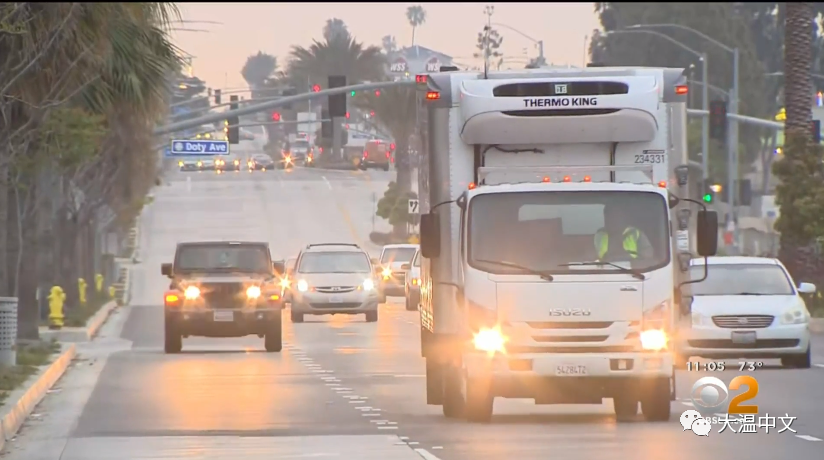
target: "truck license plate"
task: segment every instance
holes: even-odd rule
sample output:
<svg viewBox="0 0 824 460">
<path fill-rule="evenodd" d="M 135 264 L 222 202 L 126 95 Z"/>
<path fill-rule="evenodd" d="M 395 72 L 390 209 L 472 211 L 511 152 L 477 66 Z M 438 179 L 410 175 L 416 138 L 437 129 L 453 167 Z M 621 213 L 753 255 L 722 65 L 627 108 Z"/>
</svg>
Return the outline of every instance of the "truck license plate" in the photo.
<svg viewBox="0 0 824 460">
<path fill-rule="evenodd" d="M 343 302 L 343 298 L 340 296 L 331 296 L 330 299 L 330 303 L 341 303 Z"/>
<path fill-rule="evenodd" d="M 734 344 L 756 344 L 756 332 L 752 331 L 746 332 L 731 332 L 731 339 Z"/>
<path fill-rule="evenodd" d="M 558 365 L 556 368 L 556 376 L 583 376 L 587 375 L 587 370 L 586 366 L 578 365 Z"/>
<path fill-rule="evenodd" d="M 214 311 L 214 322 L 232 322 L 234 319 L 233 315 L 233 311 Z"/>
</svg>

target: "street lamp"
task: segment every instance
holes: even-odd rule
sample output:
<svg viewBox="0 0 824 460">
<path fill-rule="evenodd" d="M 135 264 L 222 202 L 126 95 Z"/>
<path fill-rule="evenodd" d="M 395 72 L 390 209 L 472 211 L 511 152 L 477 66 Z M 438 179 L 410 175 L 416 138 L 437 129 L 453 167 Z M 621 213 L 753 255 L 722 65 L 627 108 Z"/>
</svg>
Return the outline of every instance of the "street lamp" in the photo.
<svg viewBox="0 0 824 460">
<path fill-rule="evenodd" d="M 739 111 L 738 103 L 739 99 L 739 51 L 737 47 L 733 48 L 713 38 L 702 32 L 690 27 L 684 25 L 671 23 L 665 23 L 661 24 L 640 24 L 629 26 L 630 29 L 641 29 L 664 28 L 676 29 L 690 32 L 726 51 L 733 55 L 733 79 L 732 88 L 730 92 L 730 113 L 737 115 Z M 738 165 L 738 122 L 734 117 L 731 121 L 731 128 L 728 134 L 728 188 L 727 192 L 729 207 L 728 216 L 728 222 L 734 222 L 735 203 L 734 202 L 736 186 Z"/>
<path fill-rule="evenodd" d="M 538 48 L 539 52 L 539 58 L 538 56 L 539 65 L 545 65 L 546 63 L 544 55 L 543 40 L 537 40 L 522 32 L 512 27 L 505 24 L 499 23 L 492 23 L 492 25 L 504 28 L 516 33 L 536 44 Z"/>
<path fill-rule="evenodd" d="M 708 91 L 708 59 L 705 53 L 695 50 L 667 35 L 656 31 L 637 29 L 623 29 L 604 33 L 604 35 L 627 34 L 645 34 L 652 35 L 667 41 L 672 44 L 696 56 L 702 63 L 702 79 L 705 84 L 702 87 L 702 106 L 703 110 L 709 110 Z M 702 157 L 701 161 L 702 167 L 702 178 L 705 184 L 708 177 L 709 137 L 709 121 L 708 117 L 702 117 Z"/>
</svg>

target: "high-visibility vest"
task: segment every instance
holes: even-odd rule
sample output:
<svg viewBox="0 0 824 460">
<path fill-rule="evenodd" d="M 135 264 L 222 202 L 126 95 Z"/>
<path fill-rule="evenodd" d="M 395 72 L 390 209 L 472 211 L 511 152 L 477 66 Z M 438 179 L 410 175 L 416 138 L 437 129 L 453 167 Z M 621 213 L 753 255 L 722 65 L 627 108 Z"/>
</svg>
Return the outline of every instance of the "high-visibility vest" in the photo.
<svg viewBox="0 0 824 460">
<path fill-rule="evenodd" d="M 641 234 L 639 230 L 633 227 L 627 227 L 623 233 L 623 249 L 629 254 L 631 258 L 638 258 L 638 242 Z M 595 245 L 598 250 L 598 255 L 599 259 L 604 257 L 604 255 L 608 252 L 609 244 L 608 234 L 604 231 L 600 231 L 595 234 Z"/>
</svg>

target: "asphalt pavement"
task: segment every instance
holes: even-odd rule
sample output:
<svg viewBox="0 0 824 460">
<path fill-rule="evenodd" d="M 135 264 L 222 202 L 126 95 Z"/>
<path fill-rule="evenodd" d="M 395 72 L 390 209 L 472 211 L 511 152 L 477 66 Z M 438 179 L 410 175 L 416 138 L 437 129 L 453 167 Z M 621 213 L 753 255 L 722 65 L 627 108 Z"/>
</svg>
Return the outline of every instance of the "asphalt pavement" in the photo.
<svg viewBox="0 0 824 460">
<path fill-rule="evenodd" d="M 12 460 L 118 460 L 199 458 L 236 460 L 326 458 L 374 460 L 417 459 L 435 460 L 542 459 L 553 457 L 583 459 L 692 460 L 698 457 L 765 459 L 820 459 L 824 442 L 823 401 L 818 396 L 824 386 L 824 339 L 815 337 L 812 370 L 783 370 L 772 361 L 748 374 L 758 378 L 760 391 L 755 400 L 762 415 L 797 417 L 786 431 L 778 419 L 770 433 L 718 433 L 719 425 L 705 438 L 682 429 L 677 417 L 689 407 L 691 384 L 706 372 L 677 372 L 678 401 L 673 402 L 673 418 L 665 423 L 616 423 L 611 402 L 593 406 L 538 406 L 522 400 L 496 400 L 494 421 L 485 425 L 444 419 L 438 406 L 426 406 L 417 313 L 405 311 L 400 298 L 393 298 L 381 309 L 378 323 L 365 323 L 362 316 L 309 317 L 304 324 L 292 325 L 285 316 L 283 353 L 263 353 L 263 340 L 256 337 L 237 339 L 185 338 L 183 354 L 165 355 L 162 349 L 162 307 L 158 304 L 168 281 L 160 275 L 160 263 L 169 261 L 178 241 L 216 239 L 269 241 L 275 257 L 290 257 L 309 242 L 358 242 L 375 255 L 378 249 L 366 240 L 372 228 L 373 199 L 380 196 L 394 174 L 380 171 L 334 171 L 299 169 L 290 171 L 224 173 L 169 173 L 166 184 L 154 190 L 154 201 L 141 220 L 141 262 L 133 269 L 132 306 L 121 309 L 108 323 L 96 341 L 79 347 L 80 359 L 41 404 L 3 457 Z M 715 374 L 726 382 L 740 371 L 730 370 Z"/>
</svg>

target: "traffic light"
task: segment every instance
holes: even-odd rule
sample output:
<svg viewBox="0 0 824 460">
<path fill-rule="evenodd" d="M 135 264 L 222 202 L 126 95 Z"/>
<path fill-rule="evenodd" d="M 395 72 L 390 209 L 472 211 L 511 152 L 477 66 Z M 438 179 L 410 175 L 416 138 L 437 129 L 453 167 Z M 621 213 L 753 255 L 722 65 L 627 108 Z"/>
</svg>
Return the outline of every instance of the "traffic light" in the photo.
<svg viewBox="0 0 824 460">
<path fill-rule="evenodd" d="M 370 117 L 374 117 L 375 115 L 375 111 L 370 111 Z"/>
<path fill-rule="evenodd" d="M 702 196 L 702 201 L 708 204 L 714 203 L 715 193 L 712 187 L 709 183 L 705 183 Z"/>
<path fill-rule="evenodd" d="M 348 119 L 350 118 L 350 113 L 348 112 L 345 113 L 345 118 Z"/>
<path fill-rule="evenodd" d="M 812 120 L 812 141 L 816 144 L 821 144 L 821 120 Z"/>
<path fill-rule="evenodd" d="M 748 179 L 738 179 L 738 200 L 736 204 L 740 206 L 750 206 L 752 203 L 752 190 L 751 181 Z"/>
<path fill-rule="evenodd" d="M 379 90 L 375 90 L 375 96 L 378 97 L 381 95 L 381 91 Z"/>
<path fill-rule="evenodd" d="M 347 102 L 346 93 L 334 95 L 328 97 L 328 104 L 330 116 L 333 118 L 340 117 L 344 117 L 347 111 Z M 347 81 L 346 76 L 336 75 L 329 75 L 328 80 L 329 88 L 332 89 L 347 86 Z"/>
<path fill-rule="evenodd" d="M 229 117 L 226 121 L 227 126 L 225 130 L 227 139 L 230 144 L 239 144 L 239 117 Z"/>
<path fill-rule="evenodd" d="M 709 115 L 710 133 L 710 138 L 722 141 L 726 141 L 727 123 L 727 105 L 726 101 L 720 100 L 710 101 Z"/>
<path fill-rule="evenodd" d="M 394 151 L 396 146 L 395 147 L 395 143 L 390 143 L 390 151 Z"/>
<path fill-rule="evenodd" d="M 278 112 L 274 112 L 272 115 L 272 120 L 275 122 L 280 122 L 281 120 L 281 114 Z"/>
<path fill-rule="evenodd" d="M 221 103 L 221 89 L 215 89 L 214 92 L 214 101 L 216 105 L 220 105 Z"/>
<path fill-rule="evenodd" d="M 350 96 L 354 97 L 355 95 L 356 97 L 356 91 L 351 91 Z"/>
<path fill-rule="evenodd" d="M 321 90 L 321 86 L 317 84 L 316 84 L 312 86 L 312 91 L 315 92 L 320 92 Z"/>
</svg>

